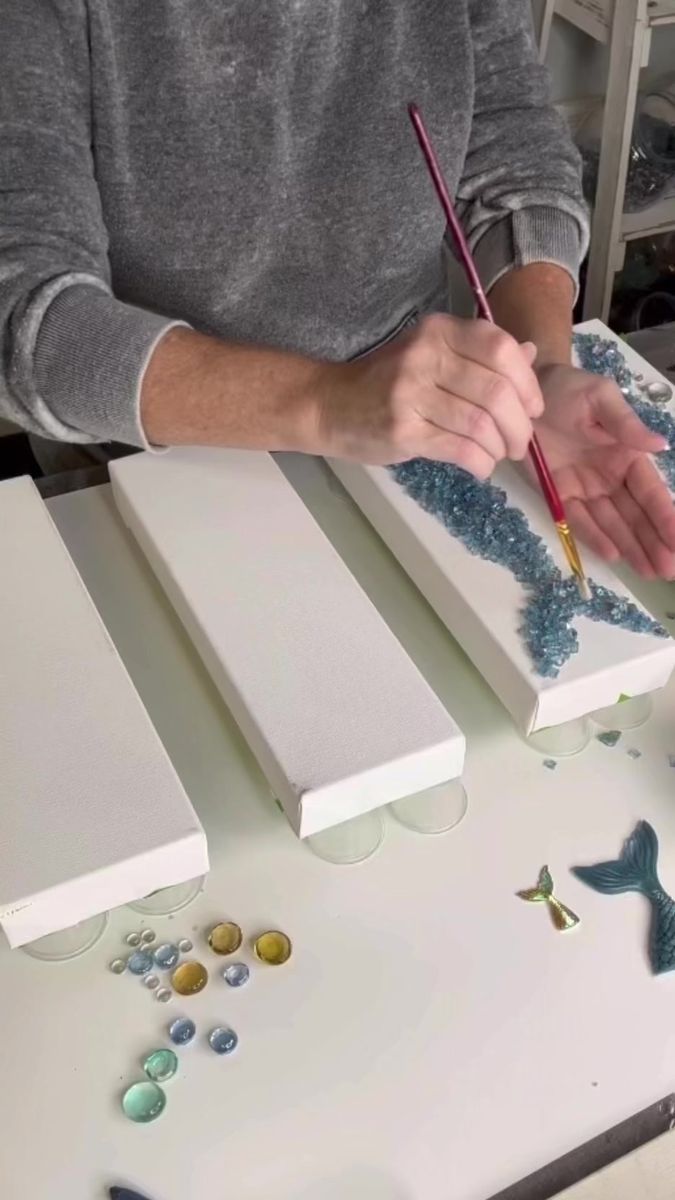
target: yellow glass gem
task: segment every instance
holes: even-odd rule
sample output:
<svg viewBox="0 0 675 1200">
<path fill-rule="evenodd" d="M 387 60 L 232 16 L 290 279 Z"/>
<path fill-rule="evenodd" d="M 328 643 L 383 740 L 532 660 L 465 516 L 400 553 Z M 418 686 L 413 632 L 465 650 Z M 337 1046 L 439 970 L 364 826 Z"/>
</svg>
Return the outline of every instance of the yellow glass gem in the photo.
<svg viewBox="0 0 675 1200">
<path fill-rule="evenodd" d="M 202 991 L 208 982 L 208 972 L 202 964 L 196 961 L 189 960 L 181 963 L 174 971 L 171 977 L 172 986 L 178 994 L 185 996 L 195 994 Z"/>
<path fill-rule="evenodd" d="M 228 955 L 237 951 L 241 946 L 243 938 L 241 929 L 235 922 L 224 922 L 216 925 L 211 931 L 208 937 L 208 943 L 213 952 L 219 955 Z"/>
<path fill-rule="evenodd" d="M 279 931 L 267 931 L 259 936 L 254 943 L 254 951 L 257 958 L 264 963 L 271 965 L 282 965 L 288 961 L 292 953 L 292 945 L 288 936 Z"/>
</svg>

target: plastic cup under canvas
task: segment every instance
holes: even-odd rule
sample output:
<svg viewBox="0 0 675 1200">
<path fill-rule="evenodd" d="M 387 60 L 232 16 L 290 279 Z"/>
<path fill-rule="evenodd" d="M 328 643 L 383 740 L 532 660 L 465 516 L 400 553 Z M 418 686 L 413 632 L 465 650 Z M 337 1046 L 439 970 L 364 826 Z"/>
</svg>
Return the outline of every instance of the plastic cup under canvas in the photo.
<svg viewBox="0 0 675 1200">
<path fill-rule="evenodd" d="M 451 780 L 391 803 L 389 807 L 396 820 L 410 830 L 423 834 L 439 834 L 449 831 L 459 823 L 466 813 L 468 804 L 467 795 L 461 780 Z"/>
<path fill-rule="evenodd" d="M 565 757 L 574 755 L 582 751 L 589 743 L 592 735 L 590 722 L 585 716 L 562 724 L 537 731 L 525 738 L 527 745 L 540 754 L 555 757 Z"/>
<path fill-rule="evenodd" d="M 317 857 L 336 865 L 353 865 L 364 861 L 369 858 L 379 849 L 384 837 L 384 820 L 380 810 L 374 810 L 308 837 L 304 842 Z"/>
<path fill-rule="evenodd" d="M 653 711 L 652 699 L 650 693 L 640 696 L 630 697 L 614 705 L 594 711 L 591 716 L 596 723 L 606 729 L 623 731 L 638 728 L 647 722 Z"/>
<path fill-rule="evenodd" d="M 82 921 L 67 929 L 46 935 L 22 947 L 25 953 L 36 959 L 51 962 L 63 961 L 80 956 L 98 943 L 106 928 L 108 921 L 108 913 L 103 913 Z"/>
<path fill-rule="evenodd" d="M 203 887 L 205 876 L 202 876 L 184 883 L 161 889 L 128 905 L 132 910 L 148 916 L 159 916 L 172 914 L 186 907 L 196 899 Z"/>
</svg>

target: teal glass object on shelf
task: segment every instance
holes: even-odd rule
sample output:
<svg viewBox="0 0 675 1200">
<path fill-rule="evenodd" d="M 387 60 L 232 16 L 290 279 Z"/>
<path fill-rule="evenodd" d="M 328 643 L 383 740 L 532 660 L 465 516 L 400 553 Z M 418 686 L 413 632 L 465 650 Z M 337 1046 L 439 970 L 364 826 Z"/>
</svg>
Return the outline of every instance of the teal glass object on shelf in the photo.
<svg viewBox="0 0 675 1200">
<path fill-rule="evenodd" d="M 654 974 L 662 974 L 675 969 L 675 902 L 662 887 L 657 875 L 658 839 L 653 827 L 646 821 L 640 821 L 632 834 L 625 842 L 619 859 L 590 866 L 573 867 L 571 873 L 596 891 L 605 894 L 617 894 L 634 891 L 646 897 L 652 908 L 652 921 L 649 939 L 649 957 Z"/>
<path fill-rule="evenodd" d="M 136 1123 L 148 1123 L 158 1118 L 164 1110 L 166 1103 L 166 1097 L 161 1087 L 155 1083 L 148 1080 L 131 1085 L 122 1096 L 122 1107 L 125 1114 L 130 1120 Z"/>
</svg>

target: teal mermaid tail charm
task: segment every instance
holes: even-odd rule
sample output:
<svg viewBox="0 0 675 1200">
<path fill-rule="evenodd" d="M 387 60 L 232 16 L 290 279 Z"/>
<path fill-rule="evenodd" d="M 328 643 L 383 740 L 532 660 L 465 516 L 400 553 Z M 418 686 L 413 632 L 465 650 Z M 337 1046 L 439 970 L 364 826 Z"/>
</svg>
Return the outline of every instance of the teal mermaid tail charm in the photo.
<svg viewBox="0 0 675 1200">
<path fill-rule="evenodd" d="M 547 866 L 543 866 L 540 872 L 536 887 L 520 891 L 516 894 L 522 899 L 531 902 L 541 902 L 547 905 L 556 929 L 560 931 L 566 931 L 578 925 L 580 920 L 574 913 L 557 899 L 553 893 L 553 881 Z"/>
<path fill-rule="evenodd" d="M 663 889 L 657 876 L 658 840 L 655 831 L 647 821 L 641 821 L 624 844 L 620 858 L 615 861 L 604 862 L 593 866 L 572 868 L 573 874 L 597 891 L 606 894 L 614 894 L 635 891 L 645 896 L 649 901 L 652 908 L 652 919 L 649 942 L 649 954 L 653 972 L 659 974 L 675 969 L 675 902 Z"/>
</svg>

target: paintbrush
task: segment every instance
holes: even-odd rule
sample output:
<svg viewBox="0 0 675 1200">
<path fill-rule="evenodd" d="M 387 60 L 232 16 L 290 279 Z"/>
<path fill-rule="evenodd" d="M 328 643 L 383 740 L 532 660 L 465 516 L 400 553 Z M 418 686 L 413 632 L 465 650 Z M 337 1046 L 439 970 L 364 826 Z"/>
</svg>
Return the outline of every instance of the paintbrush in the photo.
<svg viewBox="0 0 675 1200">
<path fill-rule="evenodd" d="M 472 254 L 457 216 L 437 157 L 418 107 L 411 103 L 407 108 L 449 228 L 453 236 L 458 254 L 477 303 L 478 312 L 485 320 L 495 323 L 487 298 L 484 292 Z M 567 561 L 576 579 L 580 593 L 585 600 L 590 600 L 592 595 L 575 541 L 566 516 L 564 507 L 542 450 L 534 433 L 529 446 L 530 456 L 543 494 L 552 517 Z"/>
</svg>

